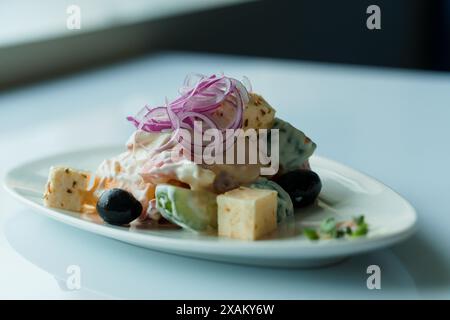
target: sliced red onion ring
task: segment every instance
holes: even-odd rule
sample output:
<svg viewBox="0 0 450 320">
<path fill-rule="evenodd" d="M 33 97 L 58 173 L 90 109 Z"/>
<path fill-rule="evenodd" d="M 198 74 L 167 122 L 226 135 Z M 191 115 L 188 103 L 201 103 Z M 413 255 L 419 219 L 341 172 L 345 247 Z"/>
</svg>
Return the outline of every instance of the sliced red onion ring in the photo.
<svg viewBox="0 0 450 320">
<path fill-rule="evenodd" d="M 165 105 L 151 108 L 146 106 L 134 117 L 127 117 L 127 120 L 131 122 L 140 130 L 151 132 L 164 132 L 170 129 L 173 133 L 171 139 L 163 146 L 158 149 L 165 149 L 175 141 L 186 144 L 186 141 L 181 142 L 180 130 L 185 129 L 193 133 L 196 129 L 194 125 L 194 121 L 202 121 L 202 131 L 212 128 L 221 130 L 225 136 L 224 143 L 228 140 L 225 134 L 225 129 L 238 129 L 242 127 L 243 110 L 249 99 L 248 91 L 252 89 L 247 78 L 244 78 L 245 85 L 238 80 L 221 75 L 215 75 L 207 76 L 199 74 L 190 74 L 186 78 L 180 91 L 181 96 L 175 100 L 171 102 L 166 101 Z M 219 127 L 212 117 L 214 111 L 223 106 L 225 102 L 233 106 L 235 110 L 234 117 L 228 124 L 223 127 Z M 230 147 L 228 142 L 226 148 Z"/>
</svg>

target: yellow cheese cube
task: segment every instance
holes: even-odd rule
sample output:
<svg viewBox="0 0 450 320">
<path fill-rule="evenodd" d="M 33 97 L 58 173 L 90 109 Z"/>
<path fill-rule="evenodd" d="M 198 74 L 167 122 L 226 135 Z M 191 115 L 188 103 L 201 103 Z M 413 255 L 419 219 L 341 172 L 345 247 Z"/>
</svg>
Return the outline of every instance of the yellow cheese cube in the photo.
<svg viewBox="0 0 450 320">
<path fill-rule="evenodd" d="M 81 212 L 83 207 L 86 202 L 87 191 L 90 179 L 90 173 L 65 167 L 52 167 L 50 170 L 49 176 L 44 195 L 44 205 L 50 207 L 59 208 L 72 211 Z"/>
<path fill-rule="evenodd" d="M 250 93 L 248 103 L 244 106 L 243 115 L 243 130 L 252 129 L 269 129 L 272 127 L 275 115 L 275 109 L 272 108 L 263 97 L 255 93 Z M 214 111 L 211 115 L 212 120 L 220 127 L 224 127 L 236 118 L 236 110 L 234 105 L 228 102 L 224 102 L 221 106 Z"/>
<path fill-rule="evenodd" d="M 254 93 L 250 93 L 250 99 L 247 105 L 245 106 L 243 116 L 243 126 L 244 130 L 252 128 L 255 129 L 271 129 L 275 115 L 275 110 L 265 101 L 263 97 Z"/>
<path fill-rule="evenodd" d="M 277 227 L 276 213 L 277 209 L 277 192 L 273 190 L 256 189 L 252 189 L 244 187 L 240 187 L 223 194 L 217 197 L 218 207 L 218 234 L 221 236 L 245 240 L 256 240 L 274 231 Z"/>
</svg>

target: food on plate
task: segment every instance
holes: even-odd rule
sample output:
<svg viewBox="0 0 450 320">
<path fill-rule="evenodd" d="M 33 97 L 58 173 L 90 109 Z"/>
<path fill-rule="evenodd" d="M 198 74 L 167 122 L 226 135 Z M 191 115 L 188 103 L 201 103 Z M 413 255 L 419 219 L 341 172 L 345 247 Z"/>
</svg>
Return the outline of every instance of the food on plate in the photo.
<svg viewBox="0 0 450 320">
<path fill-rule="evenodd" d="M 273 190 L 261 189 L 255 189 L 244 187 L 238 188 L 217 196 L 218 210 L 218 235 L 243 240 L 255 240 L 260 239 L 277 229 L 277 192 Z"/>
<path fill-rule="evenodd" d="M 195 231 L 204 231 L 217 229 L 217 209 L 216 194 L 205 190 L 199 191 L 165 184 L 161 184 L 156 187 L 156 207 L 163 217 L 176 224 L 185 228 Z"/>
<path fill-rule="evenodd" d="M 249 186 L 250 188 L 259 189 L 264 189 L 273 190 L 277 192 L 277 222 L 279 223 L 283 221 L 287 217 L 294 215 L 294 207 L 291 199 L 289 195 L 280 185 L 273 181 L 266 178 L 261 177 Z"/>
<path fill-rule="evenodd" d="M 351 220 L 336 222 L 336 219 L 334 217 L 330 217 L 323 220 L 318 227 L 314 228 L 304 228 L 303 233 L 307 238 L 311 240 L 328 239 L 334 239 L 347 237 L 356 238 L 366 235 L 369 231 L 369 227 L 365 219 L 364 214 L 356 217 Z"/>
<path fill-rule="evenodd" d="M 267 103 L 263 97 L 259 95 L 254 93 L 249 93 L 249 100 L 248 104 L 244 107 L 243 120 L 243 130 L 252 128 L 255 129 L 268 129 L 272 128 L 275 115 L 275 110 Z"/>
<path fill-rule="evenodd" d="M 58 166 L 50 168 L 49 175 L 44 194 L 44 204 L 49 207 L 59 208 L 71 211 L 80 212 L 83 210 L 84 206 L 90 204 L 88 188 L 91 174 L 89 172 L 76 170 L 71 168 Z"/>
<path fill-rule="evenodd" d="M 276 182 L 290 195 L 292 202 L 295 208 L 300 208 L 312 204 L 316 199 L 321 191 L 322 185 L 321 181 L 318 175 L 314 172 L 310 170 L 299 169 L 283 174 L 276 178 Z"/>
<path fill-rule="evenodd" d="M 314 152 L 317 146 L 314 142 L 301 131 L 290 124 L 289 123 L 278 118 L 275 118 L 274 120 L 272 129 L 279 129 L 279 133 L 280 157 L 279 155 L 280 163 L 280 173 L 284 173 L 308 166 L 308 159 Z"/>
<path fill-rule="evenodd" d="M 107 223 L 116 225 L 155 224 L 170 223 L 191 231 L 216 233 L 220 236 L 246 240 L 262 239 L 272 232 L 289 217 L 294 215 L 294 209 L 311 204 L 317 199 L 321 189 L 320 177 L 312 171 L 309 160 L 317 145 L 301 131 L 287 122 L 275 117 L 275 109 L 260 95 L 238 80 L 222 75 L 203 76 L 194 74 L 186 78 L 178 98 L 159 106 L 146 106 L 134 116 L 126 118 L 137 128 L 127 142 L 123 152 L 104 160 L 93 173 L 65 167 L 51 167 L 43 203 L 50 207 L 98 215 Z"/>
<path fill-rule="evenodd" d="M 142 211 L 142 205 L 131 193 L 122 189 L 114 188 L 105 191 L 102 193 L 97 202 L 96 208 L 98 213 L 105 222 L 116 225 L 124 225 L 128 224 L 140 216 Z"/>
</svg>

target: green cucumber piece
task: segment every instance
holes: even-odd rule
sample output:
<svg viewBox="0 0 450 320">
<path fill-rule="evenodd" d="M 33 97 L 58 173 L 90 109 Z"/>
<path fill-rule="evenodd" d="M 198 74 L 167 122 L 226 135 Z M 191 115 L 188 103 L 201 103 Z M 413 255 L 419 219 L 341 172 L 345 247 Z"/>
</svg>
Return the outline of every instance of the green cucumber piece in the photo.
<svg viewBox="0 0 450 320">
<path fill-rule="evenodd" d="M 216 194 L 206 191 L 193 191 L 189 189 L 168 185 L 161 184 L 156 187 L 156 206 L 160 213 L 168 220 L 184 228 L 195 231 L 206 231 L 217 228 L 217 209 Z"/>
<path fill-rule="evenodd" d="M 280 167 L 283 174 L 300 168 L 305 161 L 313 154 L 316 148 L 316 144 L 307 137 L 304 133 L 287 122 L 275 117 L 272 129 L 279 129 L 279 155 Z M 268 151 L 271 147 L 270 131 L 269 130 L 268 141 Z"/>
<path fill-rule="evenodd" d="M 261 177 L 249 186 L 250 188 L 257 189 L 264 189 L 273 190 L 277 191 L 277 222 L 279 223 L 287 217 L 294 215 L 294 209 L 292 201 L 288 193 L 279 185 L 275 182 L 266 178 Z"/>
</svg>

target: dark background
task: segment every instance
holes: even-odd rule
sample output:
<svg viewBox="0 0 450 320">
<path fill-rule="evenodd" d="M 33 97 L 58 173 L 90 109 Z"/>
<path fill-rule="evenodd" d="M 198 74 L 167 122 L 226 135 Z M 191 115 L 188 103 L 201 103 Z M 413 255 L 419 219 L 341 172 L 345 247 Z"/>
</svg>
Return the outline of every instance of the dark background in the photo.
<svg viewBox="0 0 450 320">
<path fill-rule="evenodd" d="M 427 70 L 450 71 L 450 0 L 344 0 L 340 1 L 332 0 L 268 0 L 232 4 L 213 9 L 197 10 L 189 13 L 150 18 L 144 21 L 84 32 L 72 32 L 69 36 L 0 48 L 0 90 L 5 88 L 103 65 L 144 54 L 166 50 L 174 50 L 270 57 L 288 59 Z M 367 7 L 374 4 L 381 8 L 381 30 L 370 30 L 366 28 Z"/>
<path fill-rule="evenodd" d="M 229 7 L 186 16 L 179 20 L 165 21 L 177 27 L 172 31 L 167 43 L 160 44 L 164 48 L 216 52 L 332 62 L 410 68 L 441 70 L 450 71 L 450 1 L 440 0 L 390 0 L 380 1 L 350 0 L 340 1 L 318 0 L 299 0 L 297 1 L 265 1 L 243 4 L 238 7 Z M 369 30 L 366 26 L 366 8 L 373 3 L 381 8 L 381 30 Z"/>
</svg>

